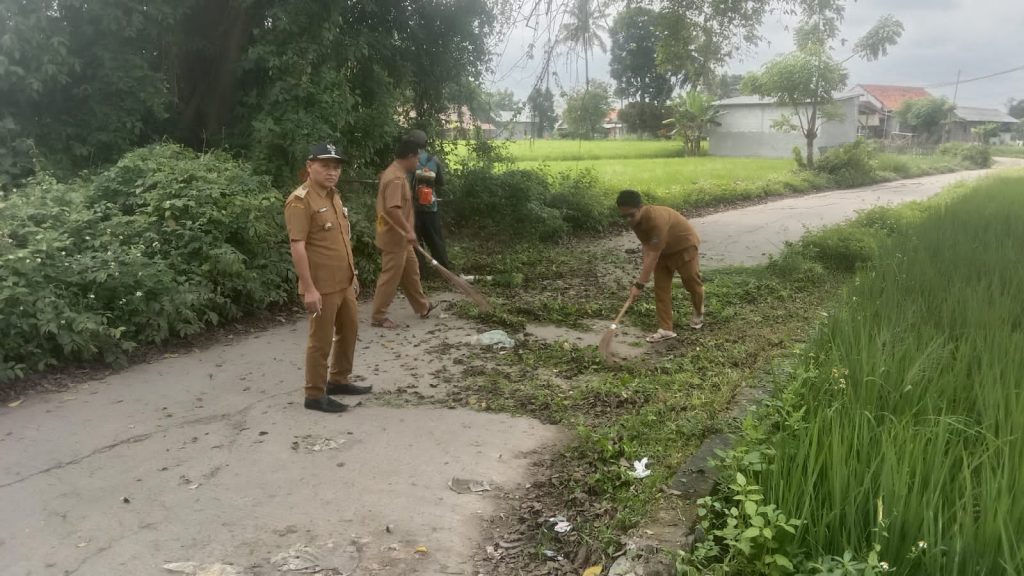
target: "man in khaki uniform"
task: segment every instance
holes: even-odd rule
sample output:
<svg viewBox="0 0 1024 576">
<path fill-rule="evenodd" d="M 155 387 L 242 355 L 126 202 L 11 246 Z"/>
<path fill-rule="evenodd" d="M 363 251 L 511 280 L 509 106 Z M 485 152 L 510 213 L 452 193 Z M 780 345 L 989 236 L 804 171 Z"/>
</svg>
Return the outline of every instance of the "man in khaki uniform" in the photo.
<svg viewBox="0 0 1024 576">
<path fill-rule="evenodd" d="M 704 301 L 704 290 L 699 268 L 699 250 L 700 240 L 695 230 L 685 217 L 671 208 L 662 206 L 644 205 L 640 194 L 633 190 L 623 190 L 618 196 L 617 203 L 621 216 L 628 221 L 643 246 L 643 263 L 641 271 L 629 293 L 634 299 L 640 296 L 653 273 L 658 331 L 646 339 L 649 343 L 677 337 L 673 329 L 672 280 L 676 272 L 680 275 L 683 285 L 689 294 L 694 311 L 689 325 L 696 330 L 703 326 Z"/>
<path fill-rule="evenodd" d="M 338 394 L 365 394 L 371 392 L 372 386 L 358 386 L 350 383 L 358 326 L 357 298 L 359 286 L 350 243 L 351 228 L 347 212 L 335 187 L 341 174 L 342 166 L 347 160 L 340 150 L 328 143 L 312 147 L 306 165 L 308 179 L 287 198 L 285 205 L 285 219 L 289 235 L 293 263 L 299 280 L 298 289 L 310 318 L 305 365 L 305 408 L 330 413 L 344 412 L 349 407 L 329 396 Z M 329 374 L 328 361 L 333 347 L 333 356 Z"/>
<path fill-rule="evenodd" d="M 375 244 L 381 253 L 382 269 L 378 278 L 373 304 L 372 325 L 390 329 L 398 328 L 398 324 L 387 317 L 388 309 L 393 301 L 398 287 L 401 286 L 413 310 L 422 318 L 427 318 L 435 306 L 429 302 L 421 287 L 419 269 L 414 247 L 417 241 L 415 226 L 412 192 L 409 183 L 409 175 L 415 171 L 418 165 L 419 149 L 416 142 L 406 139 L 401 142 L 396 150 L 394 162 L 380 175 L 376 209 L 377 215 Z"/>
</svg>

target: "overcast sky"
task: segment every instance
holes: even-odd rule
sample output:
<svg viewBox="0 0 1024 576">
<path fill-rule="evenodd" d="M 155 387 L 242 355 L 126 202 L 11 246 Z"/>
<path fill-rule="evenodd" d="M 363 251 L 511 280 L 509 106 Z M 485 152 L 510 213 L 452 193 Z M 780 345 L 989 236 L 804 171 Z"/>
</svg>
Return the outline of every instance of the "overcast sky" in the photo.
<svg viewBox="0 0 1024 576">
<path fill-rule="evenodd" d="M 843 35 L 852 41 L 861 35 L 882 15 L 891 12 L 904 23 L 905 31 L 901 40 L 884 59 L 871 63 L 853 59 L 849 64 L 850 83 L 894 84 L 927 87 L 933 94 L 954 97 L 954 86 L 932 87 L 941 84 L 954 84 L 959 69 L 964 80 L 1024 66 L 1024 0 L 862 0 L 848 3 Z M 522 58 L 533 35 L 530 30 L 520 29 L 513 33 L 507 44 L 500 47 L 490 87 L 512 89 L 520 99 L 526 97 L 538 73 L 537 62 L 523 62 Z M 960 85 L 956 101 L 961 105 L 1005 109 L 1008 98 L 1024 98 L 1024 69 L 1012 73 Z M 762 29 L 768 42 L 736 59 L 730 64 L 730 72 L 747 72 L 756 69 L 773 57 L 793 49 L 791 34 L 785 29 L 788 22 L 777 16 L 770 16 Z M 582 85 L 584 76 L 582 63 L 559 60 L 557 72 L 564 87 Z M 608 79 L 608 56 L 597 52 L 591 64 L 591 77 Z M 836 56 L 846 57 L 840 49 Z"/>
</svg>

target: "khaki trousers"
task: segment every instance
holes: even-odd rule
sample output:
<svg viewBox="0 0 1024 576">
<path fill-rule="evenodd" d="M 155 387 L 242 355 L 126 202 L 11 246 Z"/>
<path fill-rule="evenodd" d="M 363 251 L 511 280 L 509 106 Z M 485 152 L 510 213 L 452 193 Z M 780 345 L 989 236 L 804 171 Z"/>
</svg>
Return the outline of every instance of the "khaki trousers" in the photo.
<svg viewBox="0 0 1024 576">
<path fill-rule="evenodd" d="M 305 393 L 307 398 L 318 398 L 325 395 L 328 378 L 333 382 L 348 383 L 353 369 L 353 361 L 358 331 L 358 310 L 354 287 L 322 295 L 322 309 L 316 317 L 309 313 L 310 320 L 308 342 L 306 354 L 306 371 Z M 330 371 L 328 376 L 328 362 L 329 356 L 331 361 Z"/>
<path fill-rule="evenodd" d="M 419 315 L 427 313 L 429 306 L 429 302 L 421 287 L 419 268 L 414 249 L 410 246 L 403 252 L 381 251 L 382 269 L 377 281 L 373 304 L 372 321 L 376 323 L 383 322 L 387 317 L 388 310 L 395 297 L 397 289 L 401 287 L 414 311 Z"/>
<path fill-rule="evenodd" d="M 660 328 L 669 331 L 673 331 L 672 285 L 673 277 L 677 272 L 680 276 L 684 287 L 690 296 L 694 311 L 699 314 L 703 314 L 704 290 L 699 269 L 699 254 L 696 245 L 670 254 L 661 254 L 654 270 L 654 285 L 657 320 Z"/>
</svg>

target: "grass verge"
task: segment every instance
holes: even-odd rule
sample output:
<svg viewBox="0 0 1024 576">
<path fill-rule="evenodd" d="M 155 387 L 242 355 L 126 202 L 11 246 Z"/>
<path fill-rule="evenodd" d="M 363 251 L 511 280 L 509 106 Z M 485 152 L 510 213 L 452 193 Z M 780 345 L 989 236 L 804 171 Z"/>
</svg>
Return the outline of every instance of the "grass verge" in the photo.
<svg viewBox="0 0 1024 576">
<path fill-rule="evenodd" d="M 1018 146 L 1003 145 L 1001 146 L 993 146 L 991 149 L 992 155 L 996 157 L 1007 157 L 1024 158 L 1024 147 Z"/>
<path fill-rule="evenodd" d="M 576 430 L 574 441 L 550 463 L 545 477 L 533 485 L 541 504 L 521 510 L 530 524 L 558 514 L 566 517 L 576 528 L 562 537 L 546 529 L 529 529 L 526 534 L 532 546 L 518 562 L 544 564 L 543 549 L 591 561 L 619 552 L 623 536 L 645 519 L 664 495 L 663 489 L 684 459 L 708 436 L 728 426 L 723 417 L 735 392 L 771 364 L 774 358 L 795 348 L 824 307 L 837 294 L 845 276 L 812 264 L 800 270 L 773 266 L 714 270 L 706 273 L 708 323 L 702 332 L 689 331 L 641 358 L 614 366 L 604 365 L 594 346 L 528 340 L 509 354 L 481 352 L 469 361 L 461 385 L 450 393 L 449 403 L 490 411 L 527 415 Z M 520 329 L 528 320 L 551 322 L 553 316 L 568 325 L 582 327 L 595 318 L 611 318 L 624 299 L 629 279 L 610 275 L 609 268 L 633 269 L 632 257 L 600 252 L 600 247 L 586 246 L 543 250 L 503 256 L 510 267 L 526 266 L 532 272 L 513 287 L 492 286 L 487 293 L 498 296 L 507 326 Z M 655 329 L 653 302 L 646 298 L 633 307 L 626 323 L 649 331 Z M 629 474 L 634 460 L 649 457 L 653 475 L 640 481 Z M 676 317 L 688 318 L 688 300 L 677 286 Z M 546 566 L 547 573 L 561 573 L 556 566 Z M 631 345 L 620 338 L 619 348 Z"/>
<path fill-rule="evenodd" d="M 1024 242 L 1019 220 L 1024 211 L 1024 174 L 989 179 L 904 212 L 905 218 L 884 223 L 859 221 L 859 227 L 888 233 L 835 312 L 829 316 L 796 365 L 793 378 L 780 384 L 773 402 L 746 428 L 744 445 L 724 458 L 725 482 L 718 496 L 705 502 L 707 540 L 679 564 L 683 574 L 876 574 L 884 572 L 906 575 L 1018 574 L 1024 572 L 1024 500 L 1017 494 L 1019 472 L 1024 468 L 1024 426 L 1019 416 L 1024 406 L 1024 320 L 1018 298 L 1024 287 L 1024 269 L 1001 248 Z"/>
</svg>

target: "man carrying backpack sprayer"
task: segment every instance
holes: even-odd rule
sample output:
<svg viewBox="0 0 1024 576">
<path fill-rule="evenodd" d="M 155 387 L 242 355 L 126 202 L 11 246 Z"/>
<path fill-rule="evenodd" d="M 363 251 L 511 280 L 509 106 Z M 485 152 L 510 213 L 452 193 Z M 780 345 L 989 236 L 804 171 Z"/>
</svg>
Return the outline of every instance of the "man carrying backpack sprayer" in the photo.
<svg viewBox="0 0 1024 576">
<path fill-rule="evenodd" d="M 405 139 L 415 143 L 419 150 L 418 164 L 415 173 L 410 176 L 410 186 L 412 190 L 415 216 L 415 230 L 418 241 L 424 242 L 431 255 L 442 267 L 451 270 L 451 264 L 448 258 L 438 206 L 438 192 L 444 185 L 444 166 L 438 158 L 426 150 L 427 137 L 424 131 L 412 130 Z M 430 268 L 430 264 L 422 254 L 417 251 L 417 257 L 421 274 L 425 274 Z"/>
<path fill-rule="evenodd" d="M 414 229 L 413 196 L 409 188 L 409 174 L 416 170 L 418 153 L 416 144 L 404 138 L 396 149 L 393 163 L 380 175 L 376 208 L 377 216 L 375 243 L 381 254 L 381 270 L 374 295 L 371 325 L 388 329 L 396 329 L 400 325 L 388 317 L 388 310 L 394 299 L 398 288 L 402 288 L 409 303 L 419 317 L 426 319 L 437 306 L 428 300 L 422 289 L 419 268 L 415 254 L 416 237 Z"/>
<path fill-rule="evenodd" d="M 657 332 L 646 338 L 647 342 L 653 343 L 677 337 L 673 327 L 672 286 L 673 277 L 678 273 L 686 290 L 689 294 L 694 311 L 689 325 L 696 330 L 703 326 L 704 301 L 704 290 L 699 268 L 699 236 L 687 219 L 674 209 L 663 206 L 645 205 L 639 193 L 633 190 L 622 190 L 618 196 L 616 203 L 622 218 L 626 220 L 642 244 L 643 263 L 638 278 L 630 289 L 630 297 L 634 300 L 641 295 L 652 275 L 654 279 L 656 314 L 659 326 Z"/>
</svg>

